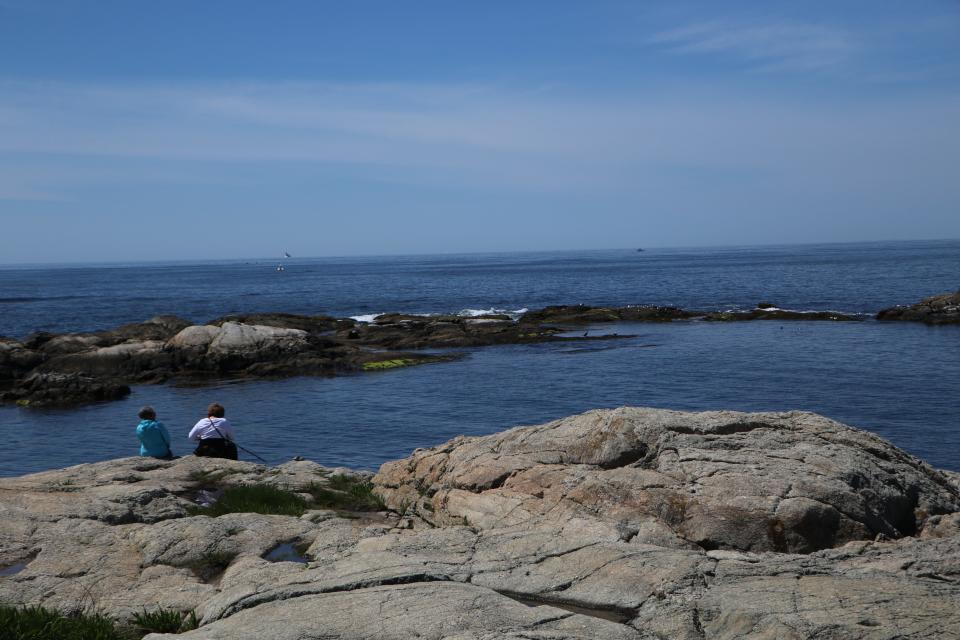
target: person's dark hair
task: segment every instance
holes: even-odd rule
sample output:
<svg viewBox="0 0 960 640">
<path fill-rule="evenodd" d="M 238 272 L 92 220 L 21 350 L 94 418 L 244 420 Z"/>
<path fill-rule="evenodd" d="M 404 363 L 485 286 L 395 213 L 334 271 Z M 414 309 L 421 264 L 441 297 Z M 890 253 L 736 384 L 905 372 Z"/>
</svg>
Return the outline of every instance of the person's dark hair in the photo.
<svg viewBox="0 0 960 640">
<path fill-rule="evenodd" d="M 211 417 L 223 418 L 225 414 L 225 410 L 223 406 L 218 403 L 213 403 L 208 406 L 207 413 L 208 416 Z"/>
<path fill-rule="evenodd" d="M 143 406 L 138 413 L 138 417 L 143 420 L 152 420 L 156 419 L 156 411 L 150 406 Z"/>
</svg>

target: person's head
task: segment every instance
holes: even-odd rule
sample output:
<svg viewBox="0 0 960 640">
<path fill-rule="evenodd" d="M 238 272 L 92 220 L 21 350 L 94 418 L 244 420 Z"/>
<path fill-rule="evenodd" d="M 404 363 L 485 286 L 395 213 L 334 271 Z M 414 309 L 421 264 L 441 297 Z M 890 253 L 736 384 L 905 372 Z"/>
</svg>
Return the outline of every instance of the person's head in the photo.
<svg viewBox="0 0 960 640">
<path fill-rule="evenodd" d="M 207 413 L 208 417 L 212 417 L 223 418 L 225 415 L 225 410 L 223 406 L 218 403 L 213 403 L 208 406 Z"/>
<path fill-rule="evenodd" d="M 142 420 L 156 420 L 156 411 L 150 406 L 144 406 L 139 410 L 138 417 Z"/>
</svg>

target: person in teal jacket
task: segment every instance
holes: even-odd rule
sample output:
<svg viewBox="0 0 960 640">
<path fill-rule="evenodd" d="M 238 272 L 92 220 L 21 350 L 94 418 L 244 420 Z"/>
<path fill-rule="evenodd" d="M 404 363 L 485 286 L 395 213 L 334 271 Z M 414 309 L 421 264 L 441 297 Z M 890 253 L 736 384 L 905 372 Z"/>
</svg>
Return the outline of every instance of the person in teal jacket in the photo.
<svg viewBox="0 0 960 640">
<path fill-rule="evenodd" d="M 170 436 L 164 425 L 156 420 L 156 412 L 151 406 L 144 406 L 139 412 L 138 416 L 141 420 L 136 429 L 136 434 L 141 444 L 140 451 L 140 456 L 149 456 L 162 459 L 172 459 L 173 455 L 170 447 Z"/>
</svg>

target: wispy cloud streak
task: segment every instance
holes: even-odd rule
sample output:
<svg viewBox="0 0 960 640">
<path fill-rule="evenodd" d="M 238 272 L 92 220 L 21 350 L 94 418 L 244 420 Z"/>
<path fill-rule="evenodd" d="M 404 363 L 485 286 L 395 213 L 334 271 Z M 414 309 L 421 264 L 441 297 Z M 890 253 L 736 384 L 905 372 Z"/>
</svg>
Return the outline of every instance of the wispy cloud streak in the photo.
<svg viewBox="0 0 960 640">
<path fill-rule="evenodd" d="M 725 56 L 749 65 L 754 69 L 768 71 L 776 70 L 817 71 L 837 67 L 846 63 L 860 47 L 853 35 L 837 28 L 811 24 L 784 22 L 761 24 L 738 24 L 723 22 L 706 22 L 660 32 L 650 37 L 649 42 L 677 54 Z"/>
<path fill-rule="evenodd" d="M 64 175 L 44 170 L 44 157 L 69 156 L 117 163 L 126 158 L 171 164 L 184 161 L 215 163 L 287 163 L 340 165 L 370 180 L 443 182 L 444 186 L 565 192 L 572 190 L 637 191 L 679 171 L 694 170 L 744 176 L 750 174 L 817 181 L 829 188 L 864 175 L 887 175 L 893 180 L 917 173 L 921 157 L 934 168 L 958 162 L 960 131 L 950 125 L 959 102 L 957 97 L 828 108 L 809 103 L 750 103 L 729 95 L 596 96 L 590 99 L 477 86 L 356 85 L 352 86 L 269 83 L 211 86 L 146 86 L 136 87 L 15 83 L 0 86 L 0 160 L 27 167 L 18 158 L 32 158 L 16 188 L 9 183 L 7 193 L 52 194 Z"/>
</svg>

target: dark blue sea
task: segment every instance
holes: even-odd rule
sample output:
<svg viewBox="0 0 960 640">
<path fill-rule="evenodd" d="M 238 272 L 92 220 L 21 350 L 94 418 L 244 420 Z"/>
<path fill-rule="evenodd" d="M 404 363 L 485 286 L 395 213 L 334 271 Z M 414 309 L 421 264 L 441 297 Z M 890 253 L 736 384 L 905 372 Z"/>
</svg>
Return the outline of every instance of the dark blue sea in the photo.
<svg viewBox="0 0 960 640">
<path fill-rule="evenodd" d="M 869 318 L 881 308 L 960 288 L 960 240 L 792 246 L 305 259 L 291 258 L 277 271 L 278 260 L 0 267 L 0 335 L 20 338 L 34 331 L 91 331 L 171 313 L 199 323 L 227 313 L 265 311 L 358 316 L 387 312 L 436 313 L 534 309 L 553 304 L 653 304 L 705 310 L 749 309 L 761 300 L 796 310 L 835 310 L 865 315 L 863 323 L 781 322 L 634 324 L 596 326 L 590 332 L 615 332 L 636 337 L 606 342 L 521 345 L 469 349 L 461 361 L 341 377 L 222 383 L 200 388 L 137 386 L 129 399 L 70 410 L 31 410 L 0 406 L 0 475 L 11 475 L 136 454 L 136 412 L 141 405 L 152 404 L 175 437 L 174 453 L 188 454 L 187 431 L 212 400 L 224 403 L 244 446 L 275 464 L 299 455 L 327 465 L 375 469 L 383 462 L 461 434 L 480 435 L 523 424 L 534 424 L 595 408 L 638 405 L 688 410 L 727 409 L 750 411 L 810 410 L 876 433 L 939 467 L 960 471 L 960 327 L 876 322 Z"/>
</svg>

